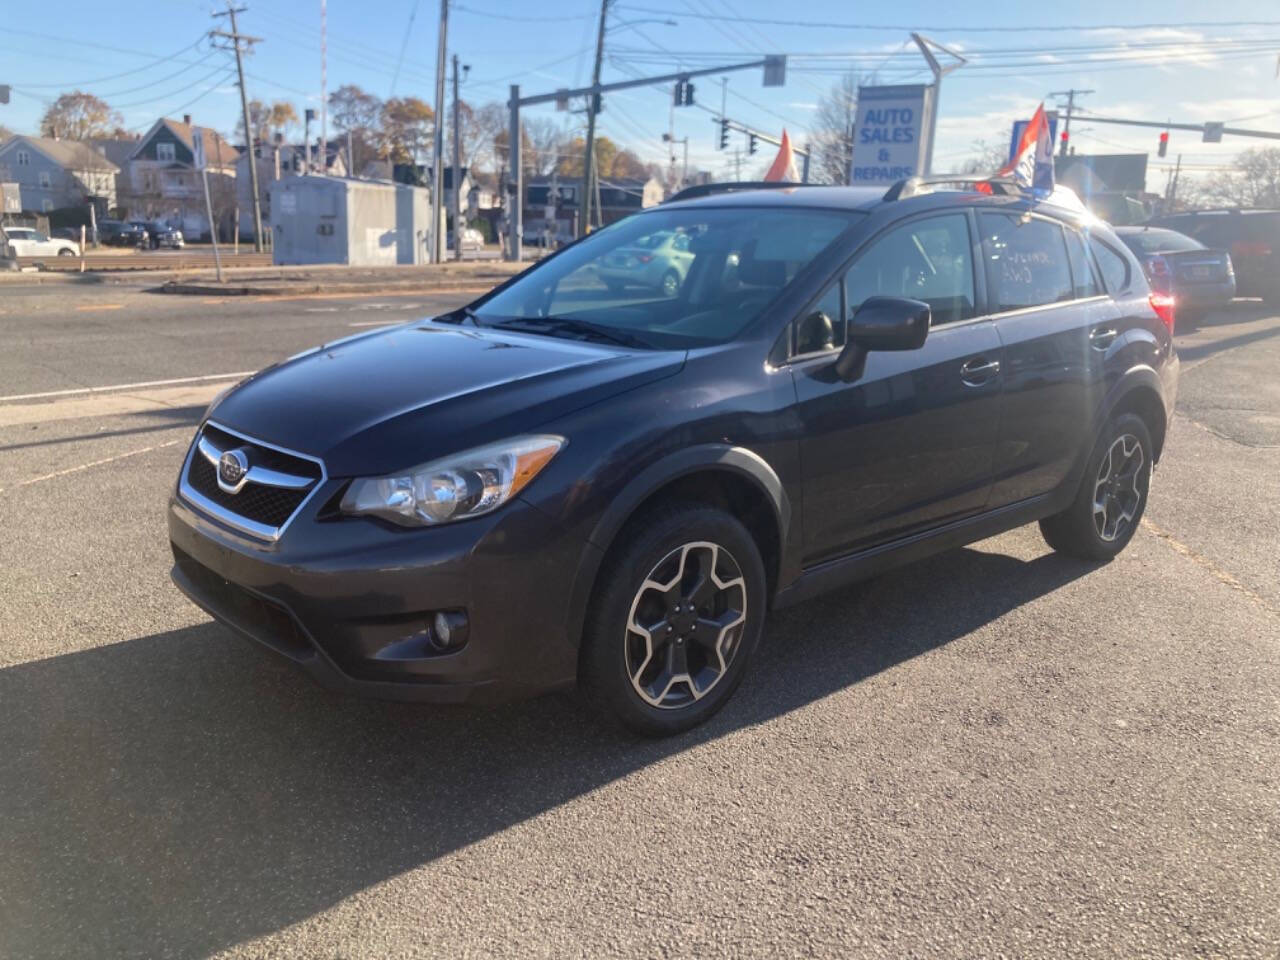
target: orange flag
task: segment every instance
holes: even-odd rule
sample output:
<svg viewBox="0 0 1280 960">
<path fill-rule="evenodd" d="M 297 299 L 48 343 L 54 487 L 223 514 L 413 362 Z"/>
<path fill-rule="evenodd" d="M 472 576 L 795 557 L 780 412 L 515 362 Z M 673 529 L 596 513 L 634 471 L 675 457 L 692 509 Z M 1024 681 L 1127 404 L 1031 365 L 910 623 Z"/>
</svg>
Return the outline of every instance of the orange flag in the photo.
<svg viewBox="0 0 1280 960">
<path fill-rule="evenodd" d="M 799 182 L 800 178 L 796 169 L 793 151 L 788 133 L 784 127 L 782 134 L 779 151 L 773 163 L 763 178 L 765 182 Z"/>
</svg>

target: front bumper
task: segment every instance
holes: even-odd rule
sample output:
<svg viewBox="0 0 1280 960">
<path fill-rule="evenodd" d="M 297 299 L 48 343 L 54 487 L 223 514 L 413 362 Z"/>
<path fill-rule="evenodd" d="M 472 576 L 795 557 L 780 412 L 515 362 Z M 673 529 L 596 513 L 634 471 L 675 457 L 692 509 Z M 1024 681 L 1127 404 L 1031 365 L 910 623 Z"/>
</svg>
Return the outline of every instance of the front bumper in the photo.
<svg viewBox="0 0 1280 960">
<path fill-rule="evenodd" d="M 244 536 L 203 515 L 175 494 L 167 515 L 175 563 L 171 575 L 178 588 L 214 618 L 292 660 L 324 686 L 343 692 L 386 699 L 452 702 L 512 699 L 570 686 L 576 678 L 577 636 L 569 636 L 571 576 L 590 545 L 573 541 L 543 513 L 517 499 L 492 515 L 431 529 L 405 530 L 367 518 L 321 519 L 316 514 L 342 484 L 334 481 L 305 507 L 278 542 L 266 543 Z M 465 611 L 469 622 L 468 641 L 457 650 L 438 652 L 430 645 L 429 627 L 435 610 Z"/>
</svg>

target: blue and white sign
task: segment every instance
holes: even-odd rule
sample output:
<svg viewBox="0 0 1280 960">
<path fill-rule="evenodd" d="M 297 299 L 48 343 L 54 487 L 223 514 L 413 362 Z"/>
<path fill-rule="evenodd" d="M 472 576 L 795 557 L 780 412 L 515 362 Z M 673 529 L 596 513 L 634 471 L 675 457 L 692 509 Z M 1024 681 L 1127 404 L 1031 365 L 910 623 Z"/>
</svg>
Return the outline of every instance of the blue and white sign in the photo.
<svg viewBox="0 0 1280 960">
<path fill-rule="evenodd" d="M 927 155 L 934 87 L 927 85 L 893 85 L 872 87 L 859 87 L 850 178 L 850 185 L 890 185 L 904 178 L 923 174 Z"/>
</svg>

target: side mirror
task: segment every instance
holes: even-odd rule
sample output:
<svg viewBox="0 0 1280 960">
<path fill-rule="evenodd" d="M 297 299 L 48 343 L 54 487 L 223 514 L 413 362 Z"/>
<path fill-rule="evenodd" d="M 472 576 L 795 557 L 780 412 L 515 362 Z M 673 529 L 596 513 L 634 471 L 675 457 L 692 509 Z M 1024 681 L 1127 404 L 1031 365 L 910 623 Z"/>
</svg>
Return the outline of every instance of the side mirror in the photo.
<svg viewBox="0 0 1280 960">
<path fill-rule="evenodd" d="M 859 308 L 849 324 L 846 343 L 836 363 L 837 374 L 847 382 L 855 381 L 863 375 L 867 353 L 873 350 L 911 350 L 920 348 L 925 342 L 931 322 L 931 308 L 926 302 L 905 298 L 875 296 L 868 298 Z"/>
</svg>

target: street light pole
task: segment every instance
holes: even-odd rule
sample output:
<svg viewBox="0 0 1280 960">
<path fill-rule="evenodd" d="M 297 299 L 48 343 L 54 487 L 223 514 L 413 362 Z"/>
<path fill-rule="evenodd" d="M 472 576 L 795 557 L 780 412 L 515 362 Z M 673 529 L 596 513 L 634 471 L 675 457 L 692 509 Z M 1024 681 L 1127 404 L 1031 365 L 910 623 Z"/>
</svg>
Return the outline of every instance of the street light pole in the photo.
<svg viewBox="0 0 1280 960">
<path fill-rule="evenodd" d="M 435 103 L 432 172 L 432 192 L 431 263 L 439 263 L 443 260 L 444 244 L 440 225 L 442 209 L 443 114 L 444 110 L 448 0 L 441 0 L 435 87 Z"/>
<path fill-rule="evenodd" d="M 596 116 L 600 101 L 599 87 L 602 64 L 604 43 L 610 0 L 601 0 L 601 8 L 592 78 L 593 92 L 589 95 L 587 111 L 587 128 L 584 146 L 582 197 L 580 208 L 582 212 L 579 227 L 580 236 L 590 231 L 592 200 L 592 182 L 594 170 L 594 147 Z"/>
</svg>

